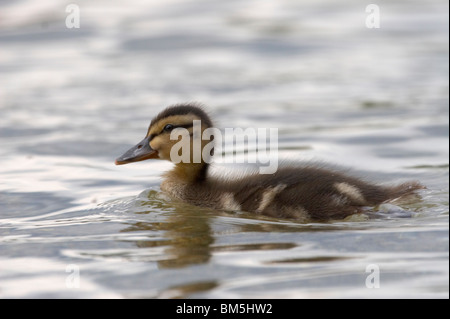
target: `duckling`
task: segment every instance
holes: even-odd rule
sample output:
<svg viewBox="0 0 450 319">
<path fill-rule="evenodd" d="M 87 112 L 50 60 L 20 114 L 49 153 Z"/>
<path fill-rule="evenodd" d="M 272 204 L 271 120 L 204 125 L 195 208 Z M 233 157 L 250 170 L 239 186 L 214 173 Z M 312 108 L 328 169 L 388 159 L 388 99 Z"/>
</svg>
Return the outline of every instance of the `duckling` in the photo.
<svg viewBox="0 0 450 319">
<path fill-rule="evenodd" d="M 199 136 L 193 132 L 194 121 L 199 120 L 201 124 L 201 132 L 214 126 L 203 107 L 193 104 L 179 104 L 167 108 L 158 114 L 151 122 L 145 138 L 135 146 L 116 159 L 115 164 L 120 165 L 150 159 L 162 159 L 171 161 L 171 150 L 181 139 L 171 139 L 171 133 L 180 128 L 184 128 L 189 133 L 188 141 L 191 153 L 189 160 L 176 163 L 173 169 L 165 174 L 161 186 L 161 190 L 176 199 L 195 205 L 230 211 L 244 211 L 256 214 L 297 220 L 303 222 L 341 219 L 354 214 L 364 212 L 364 207 L 377 205 L 398 198 L 413 194 L 419 189 L 424 188 L 419 182 L 409 182 L 395 186 L 384 186 L 372 184 L 355 177 L 331 169 L 310 165 L 295 167 L 279 167 L 274 174 L 251 174 L 233 179 L 209 175 L 210 159 L 203 156 L 197 161 L 193 160 L 193 144 L 197 143 L 204 149 L 209 141 L 195 141 Z"/>
</svg>

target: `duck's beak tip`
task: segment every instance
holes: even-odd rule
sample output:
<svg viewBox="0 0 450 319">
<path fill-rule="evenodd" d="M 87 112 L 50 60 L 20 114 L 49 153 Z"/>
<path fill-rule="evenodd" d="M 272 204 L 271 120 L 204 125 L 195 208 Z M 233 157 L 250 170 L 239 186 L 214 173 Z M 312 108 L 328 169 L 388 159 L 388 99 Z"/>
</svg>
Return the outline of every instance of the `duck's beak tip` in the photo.
<svg viewBox="0 0 450 319">
<path fill-rule="evenodd" d="M 123 154 L 122 156 L 118 157 L 115 161 L 115 165 L 121 165 L 135 162 L 142 161 L 147 159 L 158 158 L 158 152 L 150 147 L 148 137 L 146 138 Z"/>
</svg>

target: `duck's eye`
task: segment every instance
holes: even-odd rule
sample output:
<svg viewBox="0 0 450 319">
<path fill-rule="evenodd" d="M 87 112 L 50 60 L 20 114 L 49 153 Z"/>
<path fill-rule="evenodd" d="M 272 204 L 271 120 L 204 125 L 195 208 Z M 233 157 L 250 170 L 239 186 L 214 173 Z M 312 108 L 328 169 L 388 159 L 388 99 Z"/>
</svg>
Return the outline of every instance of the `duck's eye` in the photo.
<svg viewBox="0 0 450 319">
<path fill-rule="evenodd" d="M 168 125 L 165 125 L 164 130 L 165 132 L 169 132 L 175 127 L 171 124 L 167 124 Z"/>
</svg>

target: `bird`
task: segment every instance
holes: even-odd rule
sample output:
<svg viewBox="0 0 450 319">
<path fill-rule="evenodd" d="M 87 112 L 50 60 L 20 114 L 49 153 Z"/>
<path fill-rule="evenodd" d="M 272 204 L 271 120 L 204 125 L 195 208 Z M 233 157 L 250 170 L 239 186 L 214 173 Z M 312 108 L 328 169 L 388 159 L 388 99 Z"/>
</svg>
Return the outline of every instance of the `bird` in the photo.
<svg viewBox="0 0 450 319">
<path fill-rule="evenodd" d="M 391 186 L 375 184 L 341 171 L 314 164 L 280 166 L 273 174 L 260 174 L 253 172 L 241 175 L 231 174 L 224 174 L 217 176 L 210 174 L 211 160 L 214 148 L 208 145 L 212 142 L 201 138 L 206 129 L 215 127 L 204 106 L 194 103 L 183 103 L 169 106 L 152 119 L 144 139 L 115 160 L 116 166 L 151 159 L 160 159 L 174 162 L 174 168 L 164 174 L 160 187 L 161 191 L 169 195 L 173 199 L 193 205 L 225 211 L 242 211 L 257 215 L 306 222 L 323 222 L 343 219 L 351 215 L 364 213 L 368 207 L 372 207 L 414 194 L 420 189 L 426 188 L 420 183 L 413 181 Z M 205 155 L 195 158 L 194 145 L 199 148 Z M 185 155 L 184 160 L 173 159 Z M 207 147 L 211 148 L 208 152 L 204 152 Z M 197 126 L 199 132 L 195 132 Z"/>
</svg>

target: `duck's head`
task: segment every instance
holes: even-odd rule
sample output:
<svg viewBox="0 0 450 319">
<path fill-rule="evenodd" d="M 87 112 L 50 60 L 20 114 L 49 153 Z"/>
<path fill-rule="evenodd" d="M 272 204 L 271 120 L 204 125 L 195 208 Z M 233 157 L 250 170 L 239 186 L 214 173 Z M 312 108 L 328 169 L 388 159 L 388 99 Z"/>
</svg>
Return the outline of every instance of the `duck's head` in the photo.
<svg viewBox="0 0 450 319">
<path fill-rule="evenodd" d="M 202 151 L 204 147 L 210 141 L 206 141 L 201 138 L 204 130 L 208 128 L 212 127 L 212 122 L 206 113 L 201 107 L 191 104 L 180 104 L 167 108 L 157 115 L 151 122 L 146 135 L 143 140 L 116 159 L 115 164 L 119 165 L 151 159 L 163 159 L 176 162 L 171 155 L 172 148 L 175 147 L 174 151 L 172 155 L 178 155 L 177 160 L 182 156 L 181 152 L 189 150 L 189 159 L 188 163 L 198 163 L 198 150 Z M 205 162 L 201 155 L 201 163 Z M 197 144 L 201 148 L 195 147 Z"/>
</svg>

